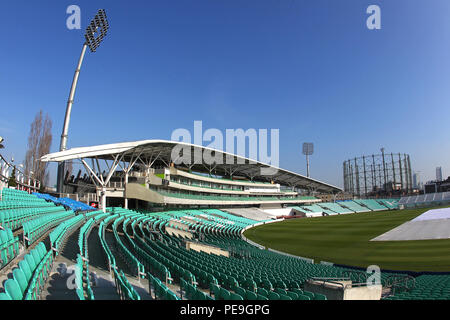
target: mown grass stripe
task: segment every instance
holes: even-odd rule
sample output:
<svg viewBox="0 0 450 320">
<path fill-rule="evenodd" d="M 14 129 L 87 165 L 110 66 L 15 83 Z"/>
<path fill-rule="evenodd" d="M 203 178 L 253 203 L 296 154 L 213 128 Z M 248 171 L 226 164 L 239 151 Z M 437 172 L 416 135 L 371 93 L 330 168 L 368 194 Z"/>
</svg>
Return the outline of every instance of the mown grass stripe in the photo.
<svg viewBox="0 0 450 320">
<path fill-rule="evenodd" d="M 392 241 L 383 241 L 371 242 L 370 240 L 416 217 L 429 209 L 410 209 L 399 211 L 381 211 L 375 212 L 302 219 L 292 219 L 277 223 L 263 225 L 247 230 L 244 234 L 247 238 L 264 246 L 295 255 L 311 258 L 317 261 L 325 260 L 336 263 L 364 267 L 374 264 L 384 269 L 418 271 L 450 271 L 450 240 Z"/>
</svg>

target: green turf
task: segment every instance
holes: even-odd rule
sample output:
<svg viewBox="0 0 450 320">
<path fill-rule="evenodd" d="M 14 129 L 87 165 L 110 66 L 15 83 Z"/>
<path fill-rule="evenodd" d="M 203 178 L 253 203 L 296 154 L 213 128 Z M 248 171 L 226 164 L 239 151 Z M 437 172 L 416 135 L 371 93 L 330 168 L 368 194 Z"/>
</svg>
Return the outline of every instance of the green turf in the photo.
<svg viewBox="0 0 450 320">
<path fill-rule="evenodd" d="M 244 234 L 247 238 L 264 246 L 295 255 L 312 258 L 317 262 L 324 261 L 361 267 L 376 265 L 383 269 L 418 271 L 450 271 L 450 240 L 392 241 L 369 241 L 372 239 L 414 218 L 430 208 L 363 213 L 299 219 L 291 219 L 276 223 L 268 224 L 249 229 Z"/>
</svg>

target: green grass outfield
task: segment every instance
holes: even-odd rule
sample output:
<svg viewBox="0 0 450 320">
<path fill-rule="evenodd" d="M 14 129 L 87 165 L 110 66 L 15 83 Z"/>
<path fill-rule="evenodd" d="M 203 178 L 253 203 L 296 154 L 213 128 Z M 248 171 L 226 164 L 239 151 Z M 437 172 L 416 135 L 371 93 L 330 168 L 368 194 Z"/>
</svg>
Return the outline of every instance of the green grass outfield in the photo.
<svg viewBox="0 0 450 320">
<path fill-rule="evenodd" d="M 430 208 L 425 209 L 413 209 L 362 213 L 312 218 L 291 219 L 280 222 L 258 226 L 245 231 L 244 235 L 249 239 L 264 246 L 280 251 L 304 257 L 313 258 L 316 262 L 325 261 L 359 267 L 366 267 L 374 264 L 384 269 L 415 271 L 450 271 L 450 239 L 442 240 L 396 241 L 369 241 L 372 239 L 414 218 Z"/>
</svg>

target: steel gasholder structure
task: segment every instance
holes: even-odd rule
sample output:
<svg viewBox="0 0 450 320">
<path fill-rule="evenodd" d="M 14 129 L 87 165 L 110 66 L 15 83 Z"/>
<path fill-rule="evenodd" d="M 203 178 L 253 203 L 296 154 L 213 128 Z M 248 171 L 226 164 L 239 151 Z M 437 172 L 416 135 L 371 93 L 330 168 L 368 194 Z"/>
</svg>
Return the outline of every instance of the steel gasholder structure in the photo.
<svg viewBox="0 0 450 320">
<path fill-rule="evenodd" d="M 351 193 L 359 197 L 377 194 L 407 194 L 411 192 L 413 187 L 412 180 L 412 174 L 410 157 L 408 154 L 396 153 L 385 153 L 383 148 L 381 154 L 365 155 L 344 161 L 343 166 L 344 188 L 345 192 Z"/>
</svg>

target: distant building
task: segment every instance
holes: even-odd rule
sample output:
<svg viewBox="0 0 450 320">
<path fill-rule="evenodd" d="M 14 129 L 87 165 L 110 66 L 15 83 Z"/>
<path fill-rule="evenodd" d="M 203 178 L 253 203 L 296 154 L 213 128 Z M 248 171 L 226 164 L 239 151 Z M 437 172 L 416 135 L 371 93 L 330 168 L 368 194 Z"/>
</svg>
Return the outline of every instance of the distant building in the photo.
<svg viewBox="0 0 450 320">
<path fill-rule="evenodd" d="M 450 191 L 450 178 L 449 176 L 446 180 L 442 181 L 431 181 L 426 183 L 424 189 L 425 189 L 425 193 L 429 193 L 444 192 Z"/>
<path fill-rule="evenodd" d="M 413 188 L 416 189 L 420 189 L 420 180 L 419 175 L 417 172 L 413 174 Z"/>
<path fill-rule="evenodd" d="M 442 167 L 437 167 L 436 170 L 436 181 L 442 181 Z"/>
</svg>

